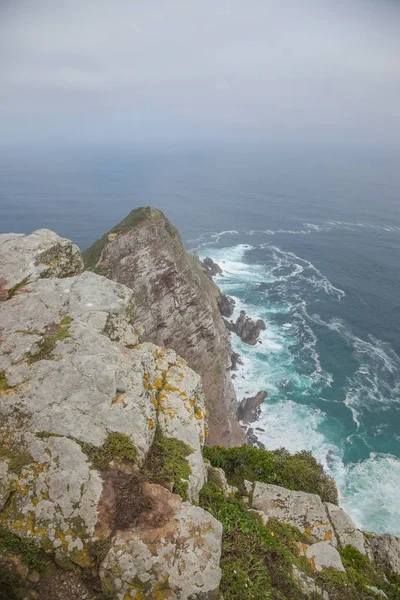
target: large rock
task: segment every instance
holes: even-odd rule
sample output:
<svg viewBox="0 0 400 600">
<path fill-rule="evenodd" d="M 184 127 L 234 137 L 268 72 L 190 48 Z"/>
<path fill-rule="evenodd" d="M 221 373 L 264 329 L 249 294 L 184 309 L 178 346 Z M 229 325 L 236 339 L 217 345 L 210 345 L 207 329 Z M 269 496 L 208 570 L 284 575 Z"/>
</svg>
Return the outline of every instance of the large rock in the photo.
<svg viewBox="0 0 400 600">
<path fill-rule="evenodd" d="M 235 300 L 231 297 L 225 295 L 221 293 L 218 300 L 218 305 L 222 316 L 227 318 L 231 317 L 234 311 L 235 304 Z"/>
<path fill-rule="evenodd" d="M 267 396 L 268 395 L 266 391 L 260 391 L 253 397 L 243 398 L 243 400 L 239 403 L 237 411 L 238 417 L 241 420 L 246 421 L 251 423 L 258 419 L 260 412 L 260 408 Z"/>
<path fill-rule="evenodd" d="M 297 527 L 301 531 L 313 542 L 324 541 L 330 541 L 331 545 L 337 546 L 337 541 L 336 536 L 328 517 L 326 509 L 323 503 L 318 495 L 298 491 L 294 491 L 275 485 L 256 482 L 253 493 L 252 504 L 252 508 L 263 512 L 267 518 L 274 517 L 281 521 Z"/>
<path fill-rule="evenodd" d="M 328 541 L 324 541 L 313 544 L 306 549 L 305 554 L 315 571 L 319 572 L 330 569 L 334 569 L 345 573 L 345 569 L 342 563 L 340 555 L 336 548 Z"/>
<path fill-rule="evenodd" d="M 230 322 L 226 322 L 228 329 L 233 332 L 237 334 L 244 343 L 251 345 L 255 345 L 259 339 L 260 332 L 266 329 L 266 324 L 262 319 L 254 320 L 246 315 L 245 311 L 241 309 L 240 315 L 236 321 L 236 323 Z"/>
<path fill-rule="evenodd" d="M 111 548 L 101 566 L 100 575 L 107 589 L 109 585 L 118 590 L 117 598 L 121 600 L 128 598 L 141 598 L 151 600 L 159 597 L 174 600 L 217 600 L 221 573 L 219 564 L 221 552 L 222 525 L 207 512 L 201 508 L 182 501 L 180 497 L 172 494 L 159 485 L 147 485 L 145 492 L 150 505 L 150 510 L 142 514 L 135 530 L 120 531 L 114 536 Z M 167 595 L 161 595 L 163 589 Z"/>
<path fill-rule="evenodd" d="M 217 275 L 222 275 L 222 268 L 209 257 L 206 257 L 201 263 L 204 273 L 210 278 L 211 278 Z"/>
<path fill-rule="evenodd" d="M 0 302 L 0 526 L 19 536 L 32 539 L 44 550 L 52 554 L 58 565 L 69 569 L 74 563 L 86 568 L 94 563 L 90 550 L 94 542 L 108 539 L 113 548 L 123 533 L 137 541 L 142 538 L 136 522 L 146 507 L 141 504 L 143 493 L 138 471 L 151 447 L 157 430 L 165 436 L 185 441 L 189 449 L 187 460 L 191 471 L 188 482 L 188 496 L 195 501 L 205 479 L 205 469 L 201 454 L 205 436 L 205 405 L 199 376 L 173 351 L 140 341 L 140 331 L 135 322 L 135 300 L 131 289 L 90 272 L 64 278 L 33 278 L 20 291 Z M 210 583 L 218 586 L 219 570 L 210 563 L 210 571 L 200 562 L 210 557 L 208 538 L 209 515 L 174 496 L 175 516 L 165 531 L 166 540 L 177 551 L 176 569 L 183 571 L 186 564 L 187 588 L 209 589 L 196 570 L 210 576 Z M 135 451 L 135 460 L 127 462 L 117 457 L 102 468 L 92 459 L 108 442 L 110 434 L 123 434 Z M 195 547 L 179 546 L 187 531 L 194 533 L 196 525 L 205 534 L 204 547 L 199 537 L 194 539 Z M 220 551 L 220 526 L 213 521 L 215 562 Z M 118 560 L 123 564 L 132 562 L 132 557 L 118 553 Z M 159 557 L 163 555 L 164 542 L 160 540 Z M 7 262 L 0 254 L 0 265 Z"/>
<path fill-rule="evenodd" d="M 339 544 L 343 547 L 350 545 L 356 548 L 362 554 L 367 555 L 367 548 L 363 533 L 357 529 L 351 518 L 346 511 L 336 505 L 329 503 L 325 503 L 328 513 L 328 515 L 335 531 Z"/>
<path fill-rule="evenodd" d="M 34 232 L 28 236 L 10 233 L 0 235 L 0 289 L 2 293 L 0 299 L 6 299 L 5 291 L 27 280 L 31 282 L 39 278 L 52 276 L 57 277 L 67 277 L 79 273 L 83 270 L 83 261 L 78 247 L 69 240 L 61 237 L 46 228 Z"/>
<path fill-rule="evenodd" d="M 136 302 L 136 312 L 135 323 L 143 329 L 144 340 L 174 349 L 201 375 L 203 388 L 209 413 L 209 443 L 227 445 L 237 445 L 243 443 L 244 435 L 236 416 L 236 398 L 230 373 L 231 351 L 229 336 L 218 305 L 220 293 L 218 288 L 204 273 L 199 259 L 185 251 L 179 233 L 160 211 L 147 207 L 134 210 L 118 225 L 96 242 L 84 254 L 86 268 L 105 275 L 115 281 L 125 284 L 134 291 Z"/>
<path fill-rule="evenodd" d="M 400 539 L 394 536 L 387 534 L 379 535 L 373 534 L 368 536 L 371 546 L 374 559 L 378 566 L 379 566 L 388 572 L 393 572 L 400 575 Z"/>
<path fill-rule="evenodd" d="M 329 594 L 316 585 L 315 581 L 310 577 L 305 574 L 293 564 L 292 571 L 292 576 L 294 581 L 302 592 L 308 597 L 311 596 L 313 597 L 318 596 L 322 597 L 323 600 L 329 600 Z"/>
</svg>

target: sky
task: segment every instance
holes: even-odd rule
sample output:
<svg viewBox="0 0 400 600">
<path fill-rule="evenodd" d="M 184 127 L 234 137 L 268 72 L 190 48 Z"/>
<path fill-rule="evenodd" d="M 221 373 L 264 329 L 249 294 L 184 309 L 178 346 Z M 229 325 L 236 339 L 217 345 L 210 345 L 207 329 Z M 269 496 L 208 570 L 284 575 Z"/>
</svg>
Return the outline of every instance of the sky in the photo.
<svg viewBox="0 0 400 600">
<path fill-rule="evenodd" d="M 188 141 L 326 142 L 399 144 L 400 120 L 400 2 L 396 0 L 146 0 L 0 0 L 0 145 L 52 143 L 60 145 L 74 143 L 152 143 Z"/>
</svg>

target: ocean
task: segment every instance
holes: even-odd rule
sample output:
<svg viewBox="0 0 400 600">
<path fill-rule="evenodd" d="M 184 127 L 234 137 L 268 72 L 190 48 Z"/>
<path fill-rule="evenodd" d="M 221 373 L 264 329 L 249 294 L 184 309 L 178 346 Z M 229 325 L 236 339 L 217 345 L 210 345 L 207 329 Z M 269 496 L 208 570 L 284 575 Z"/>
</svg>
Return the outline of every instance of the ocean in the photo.
<svg viewBox="0 0 400 600">
<path fill-rule="evenodd" d="M 0 231 L 28 232 L 46 226 L 86 247 L 136 207 L 149 204 L 161 209 L 181 231 L 187 249 L 198 248 L 201 256 L 211 256 L 224 270 L 217 280 L 223 292 L 236 298 L 236 313 L 241 309 L 268 322 L 260 343 L 251 348 L 233 336 L 234 349 L 242 356 L 243 364 L 236 373 L 235 384 L 239 399 L 265 389 L 269 393 L 256 426 L 259 438 L 268 449 L 285 447 L 292 451 L 309 450 L 336 479 L 341 502 L 362 529 L 400 534 L 400 155 L 398 150 L 366 147 L 312 146 L 280 147 L 276 146 L 245 148 L 164 148 L 160 149 L 88 148 L 58 152 L 33 151 L 0 153 Z"/>
</svg>

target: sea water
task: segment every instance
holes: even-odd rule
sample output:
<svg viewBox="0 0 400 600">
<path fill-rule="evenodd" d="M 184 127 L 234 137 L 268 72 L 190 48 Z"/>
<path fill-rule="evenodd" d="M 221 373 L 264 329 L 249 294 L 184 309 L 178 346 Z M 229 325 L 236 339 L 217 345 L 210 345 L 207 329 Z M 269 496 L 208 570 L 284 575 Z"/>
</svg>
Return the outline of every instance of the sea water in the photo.
<svg viewBox="0 0 400 600">
<path fill-rule="evenodd" d="M 27 233 L 38 227 L 48 227 L 86 247 L 137 206 L 150 204 L 163 210 L 180 230 L 188 249 L 198 248 L 202 257 L 211 256 L 224 270 L 216 280 L 222 291 L 236 299 L 235 318 L 242 308 L 252 317 L 264 318 L 268 326 L 255 346 L 248 346 L 232 335 L 232 343 L 243 359 L 234 380 L 239 400 L 265 389 L 269 393 L 255 427 L 260 440 L 269 449 L 285 447 L 292 451 L 309 450 L 336 479 L 342 505 L 348 510 L 360 528 L 400 534 L 400 174 L 398 152 L 390 148 L 269 148 L 258 148 L 143 151 L 99 149 L 41 156 L 36 152 L 22 156 L 0 155 L 0 231 L 21 231 Z"/>
</svg>

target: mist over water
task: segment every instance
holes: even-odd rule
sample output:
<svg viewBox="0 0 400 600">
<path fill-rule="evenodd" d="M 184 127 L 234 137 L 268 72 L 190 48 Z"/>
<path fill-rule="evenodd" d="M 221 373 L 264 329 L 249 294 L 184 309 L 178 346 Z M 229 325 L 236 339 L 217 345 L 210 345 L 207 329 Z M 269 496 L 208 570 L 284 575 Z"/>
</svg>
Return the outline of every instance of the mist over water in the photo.
<svg viewBox="0 0 400 600">
<path fill-rule="evenodd" d="M 267 330 L 261 334 L 261 343 L 251 348 L 232 335 L 233 344 L 244 360 L 234 381 L 239 399 L 265 389 L 268 393 L 256 431 L 267 448 L 287 447 L 291 451 L 309 449 L 336 479 L 342 502 L 361 528 L 400 534 L 400 340 L 400 178 L 398 155 L 392 149 L 277 148 L 221 149 L 143 152 L 129 150 L 78 152 L 62 155 L 0 156 L 0 230 L 29 232 L 40 227 L 49 227 L 85 248 L 137 206 L 150 204 L 162 209 L 181 231 L 188 250 L 197 246 L 202 256 L 210 255 L 225 271 L 217 280 L 223 291 L 236 299 L 236 309 L 267 320 Z"/>
</svg>

